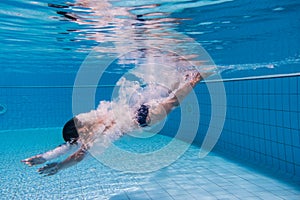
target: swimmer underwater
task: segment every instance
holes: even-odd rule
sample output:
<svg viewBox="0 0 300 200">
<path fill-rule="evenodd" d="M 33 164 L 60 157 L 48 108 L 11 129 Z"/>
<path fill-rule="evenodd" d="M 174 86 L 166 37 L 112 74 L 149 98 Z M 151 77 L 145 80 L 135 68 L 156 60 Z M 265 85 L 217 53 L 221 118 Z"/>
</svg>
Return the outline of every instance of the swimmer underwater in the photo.
<svg viewBox="0 0 300 200">
<path fill-rule="evenodd" d="M 63 138 L 66 142 L 54 149 L 20 161 L 30 166 L 41 164 L 59 157 L 73 150 L 77 151 L 61 162 L 54 162 L 47 164 L 43 167 L 39 168 L 38 172 L 43 175 L 53 175 L 64 169 L 74 165 L 83 160 L 96 139 L 100 135 L 113 135 L 114 127 L 117 125 L 118 121 L 112 117 L 109 113 L 104 113 L 101 117 L 97 116 L 95 120 L 90 120 L 85 118 L 85 113 L 76 116 L 66 123 L 63 128 Z M 199 82 L 212 74 L 211 72 L 200 73 L 195 71 L 192 75 L 185 75 L 188 76 L 192 76 L 181 88 L 175 88 L 168 92 L 169 96 L 162 102 L 155 106 L 153 106 L 148 102 L 142 104 L 134 113 L 133 119 L 130 119 L 132 126 L 136 129 L 149 126 L 150 127 L 162 120 L 175 108 L 180 105 L 182 101 L 193 89 Z M 127 132 L 120 131 L 119 138 Z"/>
</svg>

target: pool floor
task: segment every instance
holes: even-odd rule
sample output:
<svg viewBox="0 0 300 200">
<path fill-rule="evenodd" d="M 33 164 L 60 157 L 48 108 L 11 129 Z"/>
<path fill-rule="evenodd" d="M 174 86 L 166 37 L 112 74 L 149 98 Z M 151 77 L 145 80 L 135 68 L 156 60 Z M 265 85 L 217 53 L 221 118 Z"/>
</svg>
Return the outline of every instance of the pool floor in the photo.
<svg viewBox="0 0 300 200">
<path fill-rule="evenodd" d="M 61 128 L 51 128 L 49 129 L 34 129 L 7 131 L 0 131 L 1 138 L 0 145 L 1 160 L 0 169 L 1 178 L 0 182 L 1 190 L 0 194 L 2 199 L 100 199 L 123 200 L 171 200 L 226 199 L 270 199 L 274 200 L 279 199 L 293 200 L 300 199 L 300 186 L 281 181 L 256 171 L 241 164 L 230 161 L 215 154 L 211 153 L 203 159 L 198 159 L 199 148 L 195 146 L 191 146 L 184 155 L 171 165 L 158 171 L 140 174 L 120 172 L 103 165 L 97 160 L 91 156 L 79 164 L 71 168 L 65 170 L 53 176 L 46 177 L 39 175 L 36 171 L 38 167 L 29 167 L 20 162 L 20 160 L 54 147 L 62 142 L 60 132 Z M 158 140 L 162 142 L 169 141 L 167 137 L 163 136 Z M 133 139 L 132 146 L 138 146 Z M 125 137 L 124 141 L 128 143 L 129 139 Z"/>
</svg>

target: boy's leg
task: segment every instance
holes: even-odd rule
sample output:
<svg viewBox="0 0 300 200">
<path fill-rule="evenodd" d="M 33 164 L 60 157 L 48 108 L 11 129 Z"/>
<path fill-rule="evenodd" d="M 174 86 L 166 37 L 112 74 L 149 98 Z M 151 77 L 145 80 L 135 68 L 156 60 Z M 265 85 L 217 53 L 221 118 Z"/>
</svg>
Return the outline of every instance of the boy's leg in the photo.
<svg viewBox="0 0 300 200">
<path fill-rule="evenodd" d="M 159 105 L 154 109 L 149 110 L 149 118 L 147 124 L 151 126 L 152 125 L 160 121 L 166 117 L 169 114 L 173 108 L 177 107 L 183 100 L 192 90 L 196 85 L 198 83 L 202 80 L 211 75 L 213 73 L 200 73 L 198 72 L 189 83 L 187 83 L 181 88 L 177 90 L 172 98 L 168 99 L 164 102 Z"/>
</svg>

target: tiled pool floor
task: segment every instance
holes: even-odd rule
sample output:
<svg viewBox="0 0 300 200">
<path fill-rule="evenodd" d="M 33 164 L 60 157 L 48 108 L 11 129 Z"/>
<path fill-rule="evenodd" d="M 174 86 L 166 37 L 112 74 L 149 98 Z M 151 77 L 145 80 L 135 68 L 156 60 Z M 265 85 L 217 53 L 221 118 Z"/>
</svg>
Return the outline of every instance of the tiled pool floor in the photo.
<svg viewBox="0 0 300 200">
<path fill-rule="evenodd" d="M 140 174 L 119 172 L 103 165 L 98 161 L 92 157 L 90 157 L 76 166 L 65 170 L 56 175 L 47 177 L 40 176 L 36 171 L 37 167 L 28 167 L 21 163 L 20 160 L 32 155 L 56 146 L 61 142 L 60 133 L 61 129 L 55 128 L 50 129 L 40 129 L 9 131 L 4 131 L 0 132 L 2 139 L 0 142 L 1 159 L 0 170 L 1 199 L 100 199 L 123 200 L 145 200 L 149 199 L 156 200 L 174 200 L 231 199 L 270 199 L 275 200 L 277 199 L 296 200 L 300 199 L 300 186 L 281 181 L 255 171 L 242 165 L 223 158 L 212 153 L 203 159 L 198 159 L 199 147 L 191 146 L 186 153 L 173 164 L 158 171 Z M 164 143 L 169 140 L 162 136 L 158 136 L 160 142 Z M 134 140 L 131 145 L 134 147 L 136 144 Z"/>
</svg>

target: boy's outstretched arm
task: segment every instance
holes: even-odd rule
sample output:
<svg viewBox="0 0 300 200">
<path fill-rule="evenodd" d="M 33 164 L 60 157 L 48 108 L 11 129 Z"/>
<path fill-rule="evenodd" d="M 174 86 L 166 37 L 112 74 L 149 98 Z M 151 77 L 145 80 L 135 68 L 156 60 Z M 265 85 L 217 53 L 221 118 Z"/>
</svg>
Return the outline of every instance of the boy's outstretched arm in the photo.
<svg viewBox="0 0 300 200">
<path fill-rule="evenodd" d="M 72 144 L 68 142 L 65 143 L 60 145 L 54 149 L 51 150 L 41 154 L 40 154 L 20 161 L 30 166 L 31 166 L 44 163 L 47 161 L 54 159 L 70 151 L 71 149 L 78 148 L 78 144 L 76 143 Z"/>
<path fill-rule="evenodd" d="M 61 162 L 56 162 L 48 164 L 43 167 L 38 169 L 38 171 L 40 174 L 49 175 L 53 175 L 57 173 L 59 171 L 63 169 L 67 168 L 76 164 L 82 160 L 83 160 L 87 152 L 87 149 L 82 146 L 80 149 L 70 156 L 63 161 Z"/>
</svg>

